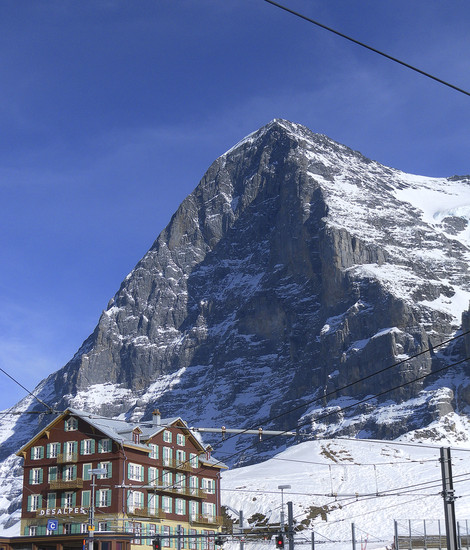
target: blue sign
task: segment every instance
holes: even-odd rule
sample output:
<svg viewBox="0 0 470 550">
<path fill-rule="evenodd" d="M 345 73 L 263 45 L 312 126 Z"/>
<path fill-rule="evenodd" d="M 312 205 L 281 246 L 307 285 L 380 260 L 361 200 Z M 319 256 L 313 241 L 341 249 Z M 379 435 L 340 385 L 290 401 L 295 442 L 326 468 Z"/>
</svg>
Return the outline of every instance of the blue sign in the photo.
<svg viewBox="0 0 470 550">
<path fill-rule="evenodd" d="M 58 528 L 58 520 L 48 520 L 47 527 L 48 530 L 51 531 L 56 531 Z"/>
</svg>

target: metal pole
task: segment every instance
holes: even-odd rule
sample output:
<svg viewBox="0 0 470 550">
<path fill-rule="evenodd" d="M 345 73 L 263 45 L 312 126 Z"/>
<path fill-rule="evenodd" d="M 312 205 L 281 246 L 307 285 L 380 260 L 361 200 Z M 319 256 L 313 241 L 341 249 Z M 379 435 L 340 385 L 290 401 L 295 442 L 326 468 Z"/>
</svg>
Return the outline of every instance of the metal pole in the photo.
<svg viewBox="0 0 470 550">
<path fill-rule="evenodd" d="M 409 550 L 412 550 L 412 533 L 411 524 L 411 520 L 408 520 L 409 526 Z"/>
<path fill-rule="evenodd" d="M 440 455 L 443 489 L 442 494 L 444 501 L 446 528 L 447 550 L 458 550 L 456 523 L 454 503 L 455 499 L 453 485 L 450 448 L 442 448 L 440 450 Z"/>
<path fill-rule="evenodd" d="M 439 550 L 442 550 L 442 546 L 441 533 L 441 529 L 440 518 L 438 521 L 438 526 L 439 542 Z"/>
<path fill-rule="evenodd" d="M 290 502 L 287 502 L 288 512 L 288 546 L 289 550 L 294 550 L 294 538 L 293 517 L 293 505 L 292 501 L 288 501 Z"/>
<path fill-rule="evenodd" d="M 395 545 L 395 549 L 398 550 L 399 550 L 399 546 L 398 531 L 398 524 L 397 520 L 394 520 L 394 527 Z"/>
<path fill-rule="evenodd" d="M 355 524 L 353 523 L 351 523 L 352 537 L 352 549 L 354 550 L 356 549 L 355 532 Z"/>
<path fill-rule="evenodd" d="M 424 538 L 424 549 L 427 550 L 427 542 L 426 525 L 426 520 L 423 520 Z"/>
<path fill-rule="evenodd" d="M 315 533 L 316 532 L 312 531 L 311 536 L 311 550 L 315 550 Z"/>
<path fill-rule="evenodd" d="M 460 524 L 461 523 L 457 522 L 457 536 L 458 546 L 459 550 L 462 548 L 461 534 L 460 529 Z"/>
<path fill-rule="evenodd" d="M 181 550 L 182 546 L 181 542 L 181 525 L 178 524 L 177 527 L 177 550 Z"/>
<path fill-rule="evenodd" d="M 88 535 L 89 535 L 88 542 L 88 549 L 93 550 L 94 546 L 94 519 L 95 497 L 95 485 L 96 475 L 92 473 L 92 494 L 89 512 L 89 516 Z"/>
<path fill-rule="evenodd" d="M 241 509 L 239 512 L 239 521 L 240 541 L 240 550 L 244 550 L 243 531 L 243 512 Z"/>
</svg>

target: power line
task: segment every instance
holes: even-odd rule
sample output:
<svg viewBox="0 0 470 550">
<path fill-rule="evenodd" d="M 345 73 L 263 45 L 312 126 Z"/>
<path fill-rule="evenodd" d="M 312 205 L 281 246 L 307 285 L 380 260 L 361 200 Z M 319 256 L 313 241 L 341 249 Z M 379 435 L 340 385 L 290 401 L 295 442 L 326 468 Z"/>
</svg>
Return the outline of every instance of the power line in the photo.
<svg viewBox="0 0 470 550">
<path fill-rule="evenodd" d="M 49 413 L 55 413 L 55 412 L 52 407 L 47 404 L 36 396 L 17 380 L 3 369 L 3 368 L 0 367 L 0 371 L 3 373 L 14 382 L 24 390 L 41 404 L 45 406 L 48 410 L 49 408 Z M 47 412 L 48 411 L 43 411 L 42 414 Z"/>
<path fill-rule="evenodd" d="M 358 45 L 382 56 L 390 60 L 429 78 L 468 96 L 470 96 L 470 92 L 467 91 L 450 83 L 401 60 L 349 36 L 323 24 L 272 0 L 263 0 L 266 2 L 302 19 L 326 30 L 350 41 Z"/>
</svg>

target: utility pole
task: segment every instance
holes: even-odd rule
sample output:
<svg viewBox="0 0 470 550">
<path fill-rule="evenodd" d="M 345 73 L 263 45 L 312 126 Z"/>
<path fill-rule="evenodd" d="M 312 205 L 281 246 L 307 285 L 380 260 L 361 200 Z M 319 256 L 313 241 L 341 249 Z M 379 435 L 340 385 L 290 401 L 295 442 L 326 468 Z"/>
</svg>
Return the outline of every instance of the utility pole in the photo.
<svg viewBox="0 0 470 550">
<path fill-rule="evenodd" d="M 444 504 L 446 528 L 447 550 L 458 550 L 456 522 L 454 504 L 455 498 L 453 485 L 450 448 L 446 448 L 442 447 L 440 450 L 440 455 L 443 489 L 442 493 Z"/>
<path fill-rule="evenodd" d="M 244 541 L 243 522 L 243 512 L 241 509 L 239 512 L 239 521 L 240 541 L 240 550 L 244 550 Z"/>
<path fill-rule="evenodd" d="M 288 546 L 289 550 L 294 550 L 294 536 L 293 515 L 293 505 L 292 501 L 288 501 L 290 502 L 287 502 L 288 514 Z"/>
</svg>

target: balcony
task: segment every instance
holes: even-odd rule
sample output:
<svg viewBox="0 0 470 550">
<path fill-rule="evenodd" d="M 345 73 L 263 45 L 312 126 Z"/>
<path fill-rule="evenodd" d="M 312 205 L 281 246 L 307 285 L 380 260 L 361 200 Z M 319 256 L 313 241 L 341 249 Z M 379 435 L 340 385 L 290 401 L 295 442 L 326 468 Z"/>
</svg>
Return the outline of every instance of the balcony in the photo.
<svg viewBox="0 0 470 550">
<path fill-rule="evenodd" d="M 78 453 L 61 453 L 57 455 L 57 462 L 58 464 L 73 463 L 78 461 Z"/>
<path fill-rule="evenodd" d="M 177 460 L 173 458 L 168 458 L 164 457 L 162 460 L 162 463 L 164 467 L 168 467 L 174 469 L 180 470 L 188 472 L 192 471 L 194 469 L 190 461 L 185 461 Z"/>
<path fill-rule="evenodd" d="M 51 490 L 72 489 L 79 489 L 83 488 L 83 478 L 77 478 L 73 480 L 53 480 L 49 482 L 50 488 Z"/>
<path fill-rule="evenodd" d="M 160 508 L 152 508 L 144 507 L 142 508 L 129 508 L 127 512 L 128 516 L 138 517 L 142 517 L 156 519 L 166 519 L 166 513 Z"/>
<path fill-rule="evenodd" d="M 156 487 L 154 491 L 164 493 L 169 493 L 176 496 L 180 495 L 189 497 L 203 499 L 207 497 L 207 492 L 203 490 L 197 488 L 193 488 L 183 487 L 175 485 L 170 485 L 167 487 L 162 488 L 161 486 Z"/>
<path fill-rule="evenodd" d="M 195 515 L 191 515 L 190 519 L 190 523 L 193 525 L 197 524 L 200 525 L 205 525 L 218 526 L 222 525 L 223 519 L 221 516 L 212 516 L 206 515 L 199 514 Z"/>
</svg>

